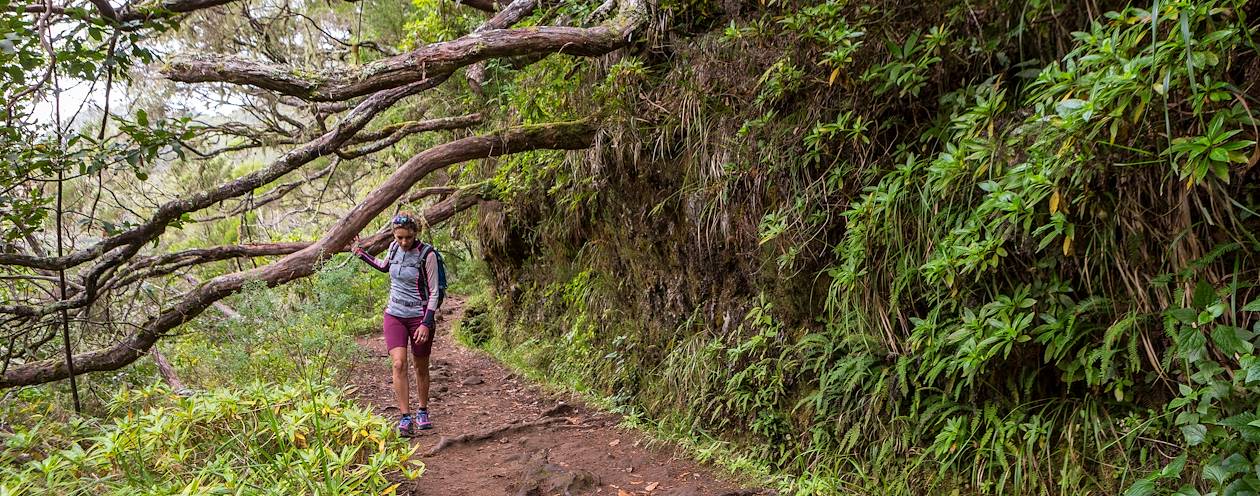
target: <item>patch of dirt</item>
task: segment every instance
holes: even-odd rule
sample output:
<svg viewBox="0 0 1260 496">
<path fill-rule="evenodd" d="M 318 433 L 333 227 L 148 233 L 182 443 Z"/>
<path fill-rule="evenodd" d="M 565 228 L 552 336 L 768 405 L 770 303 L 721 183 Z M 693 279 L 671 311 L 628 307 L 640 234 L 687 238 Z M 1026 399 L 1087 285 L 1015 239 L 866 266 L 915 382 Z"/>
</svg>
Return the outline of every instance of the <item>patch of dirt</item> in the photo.
<svg viewBox="0 0 1260 496">
<path fill-rule="evenodd" d="M 450 331 L 462 312 L 463 302 L 452 297 L 441 312 L 431 363 L 431 396 L 429 408 L 434 429 L 420 432 L 412 441 L 426 466 L 424 476 L 399 488 L 399 494 L 434 496 L 575 496 L 580 495 L 641 496 L 708 496 L 763 495 L 771 492 L 743 488 L 717 477 L 714 470 L 700 465 L 667 448 L 647 447 L 647 440 L 635 432 L 618 428 L 620 416 L 586 407 L 570 397 L 558 398 L 546 393 L 541 387 L 518 376 L 483 352 L 467 349 L 456 343 Z M 349 372 L 357 399 L 390 419 L 398 418 L 390 384 L 389 361 L 381 335 L 358 339 L 364 355 Z"/>
</svg>

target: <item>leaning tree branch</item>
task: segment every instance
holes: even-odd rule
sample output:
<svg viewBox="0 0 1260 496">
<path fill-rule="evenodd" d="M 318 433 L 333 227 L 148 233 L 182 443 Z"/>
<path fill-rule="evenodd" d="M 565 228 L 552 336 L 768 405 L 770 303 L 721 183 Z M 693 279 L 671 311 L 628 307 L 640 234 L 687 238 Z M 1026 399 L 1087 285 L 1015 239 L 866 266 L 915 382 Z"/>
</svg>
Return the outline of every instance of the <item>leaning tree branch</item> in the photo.
<svg viewBox="0 0 1260 496">
<path fill-rule="evenodd" d="M 572 122 L 509 129 L 499 133 L 465 138 L 433 147 L 414 156 L 327 231 L 320 240 L 269 265 L 216 277 L 187 293 L 175 304 L 165 308 L 115 345 L 78 354 L 73 358 L 77 373 L 113 370 L 134 362 L 170 330 L 193 319 L 213 303 L 239 291 L 247 282 L 260 281 L 271 287 L 312 275 L 329 254 L 343 251 L 355 235 L 367 226 L 372 219 L 401 197 L 416 183 L 432 172 L 465 161 L 539 149 L 583 149 L 592 145 L 596 129 L 588 122 Z M 45 360 L 23 364 L 6 370 L 0 380 L 0 388 L 44 383 L 69 377 L 69 373 L 63 360 Z M 434 224 L 445 219 L 432 219 Z"/>
<path fill-rule="evenodd" d="M 499 4 L 493 0 L 456 0 L 456 4 L 461 4 L 484 12 L 493 13 L 496 11 Z"/>
<path fill-rule="evenodd" d="M 288 243 L 268 243 L 233 245 L 229 245 L 206 248 L 192 249 L 156 256 L 137 258 L 129 265 L 130 269 L 136 269 L 177 263 L 192 265 L 235 258 L 285 255 L 293 253 L 307 247 L 311 243 L 292 242 Z"/>
<path fill-rule="evenodd" d="M 478 112 L 459 116 L 438 118 L 420 121 L 406 121 L 385 126 L 375 131 L 364 131 L 355 136 L 348 144 L 357 145 L 382 140 L 401 133 L 405 135 L 431 131 L 461 129 L 482 123 L 482 116 Z"/>
<path fill-rule="evenodd" d="M 497 29 L 507 29 L 532 13 L 539 4 L 538 0 L 514 0 L 504 8 L 504 9 L 475 29 L 472 33 L 475 34 Z M 481 61 L 469 66 L 465 72 L 466 80 L 475 93 L 482 96 L 482 85 L 486 77 L 485 62 Z"/>
<path fill-rule="evenodd" d="M 258 198 L 250 197 L 229 211 L 209 217 L 195 219 L 195 222 L 210 222 L 232 217 L 260 208 L 284 197 L 301 186 L 330 174 L 335 168 L 337 164 L 335 160 L 330 165 L 315 173 L 278 186 L 270 190 Z"/>
<path fill-rule="evenodd" d="M 101 16 L 113 21 L 119 21 L 119 16 L 108 0 L 88 0 L 97 10 L 101 15 Z"/>
<path fill-rule="evenodd" d="M 319 71 L 305 71 L 282 65 L 265 64 L 235 56 L 187 56 L 174 58 L 162 71 L 167 78 L 181 82 L 221 82 L 257 87 L 312 101 L 339 101 L 406 84 L 422 79 L 448 76 L 458 69 L 487 59 L 544 53 L 558 53 L 582 56 L 604 55 L 627 44 L 629 36 L 646 19 L 646 7 L 642 0 L 626 0 L 618 16 L 599 26 L 587 28 L 545 26 L 519 29 L 494 29 L 467 35 L 455 40 L 430 44 L 414 51 L 372 62 L 360 68 L 338 68 Z"/>
<path fill-rule="evenodd" d="M 462 129 L 482 123 L 481 114 L 467 114 L 467 115 L 419 121 L 411 121 L 390 125 L 373 132 L 361 132 L 349 140 L 348 144 L 367 144 L 356 148 L 336 151 L 337 157 L 346 160 L 359 158 L 382 150 L 411 135 L 432 131 Z M 301 186 L 330 173 L 336 166 L 335 162 L 316 173 L 275 187 L 262 196 L 244 203 L 225 213 L 203 218 L 196 219 L 196 223 L 219 220 L 241 214 L 246 211 L 253 210 L 271 203 L 284 197 Z"/>
<path fill-rule="evenodd" d="M 479 204 L 482 200 L 481 196 L 471 193 L 464 193 L 446 199 L 427 208 L 421 218 L 421 226 L 433 226 L 450 217 L 472 206 Z M 385 250 L 393 239 L 389 228 L 384 228 L 374 234 L 360 239 L 359 246 L 370 254 L 375 255 Z M 408 203 L 416 201 L 426 196 L 437 194 L 443 194 L 456 189 L 452 188 L 436 187 L 434 188 L 423 188 L 401 199 L 398 203 Z"/>
<path fill-rule="evenodd" d="M 264 243 L 220 246 L 187 250 L 156 256 L 136 258 L 127 267 L 128 275 L 111 283 L 109 287 L 121 287 L 149 278 L 168 275 L 182 268 L 219 261 L 241 258 L 288 255 L 309 247 L 312 242 L 290 242 L 286 243 Z M 435 225 L 464 210 L 479 203 L 482 199 L 473 193 L 465 193 L 444 200 L 427 208 L 421 219 L 425 225 Z M 410 203 L 429 196 L 455 193 L 460 189 L 452 187 L 430 187 L 417 190 L 400 199 L 398 203 Z M 384 249 L 389 240 L 387 230 L 365 238 L 362 246 L 374 255 Z"/>
<path fill-rule="evenodd" d="M 73 298 L 58 300 L 54 302 L 40 307 L 16 305 L 8 305 L 0 306 L 0 314 L 10 314 L 22 317 L 40 317 L 64 310 L 84 307 L 95 301 L 100 280 L 105 277 L 116 267 L 132 257 L 133 257 L 143 244 L 127 244 L 109 252 L 84 272 L 80 278 L 81 290 L 74 294 Z"/>
<path fill-rule="evenodd" d="M 460 192 L 460 188 L 451 186 L 440 186 L 423 188 L 412 192 L 400 200 L 400 203 L 413 203 L 429 196 L 443 195 L 442 196 Z M 475 198 L 480 200 L 480 196 L 466 192 L 460 195 L 462 197 L 466 196 L 470 198 Z"/>
<path fill-rule="evenodd" d="M 127 275 L 110 282 L 109 288 L 123 287 L 142 280 L 171 274 L 182 268 L 218 261 L 240 258 L 287 255 L 308 247 L 312 243 L 292 242 L 290 243 L 280 243 L 229 245 L 197 249 L 192 249 L 159 256 L 147 257 L 135 260 L 128 266 Z"/>
<path fill-rule="evenodd" d="M 174 0 L 163 2 L 157 5 L 147 5 L 137 8 L 133 8 L 129 5 L 120 13 L 112 7 L 107 0 L 89 0 L 102 16 L 120 24 L 126 24 L 147 21 L 168 16 L 189 13 L 231 3 L 238 0 Z M 50 7 L 40 4 L 30 4 L 20 8 L 27 13 L 42 13 L 47 12 L 57 15 L 64 15 L 68 9 L 63 6 L 54 6 Z M 129 26 L 132 31 L 140 26 Z"/>
<path fill-rule="evenodd" d="M 433 87 L 445 80 L 447 75 L 422 80 L 403 86 L 379 92 L 366 99 L 332 130 L 316 139 L 289 151 L 266 167 L 215 188 L 165 203 L 143 224 L 103 240 L 88 248 L 59 257 L 40 257 L 23 254 L 0 253 L 0 265 L 13 265 L 50 270 L 69 268 L 98 257 L 120 246 L 131 245 L 137 248 L 161 235 L 170 223 L 179 219 L 183 214 L 201 210 L 224 200 L 242 195 L 271 182 L 319 157 L 333 153 L 367 125 L 377 114 L 406 97 Z"/>
<path fill-rule="evenodd" d="M 408 136 L 424 132 L 460 129 L 466 128 L 482 123 L 482 118 L 480 114 L 468 114 L 468 115 L 420 121 L 405 122 L 394 126 L 390 126 L 371 136 L 380 138 L 368 141 L 364 145 L 351 149 L 337 151 L 338 156 L 344 160 L 359 158 L 380 151 L 395 144 L 402 139 Z M 367 138 L 367 136 L 359 136 L 355 139 Z"/>
</svg>

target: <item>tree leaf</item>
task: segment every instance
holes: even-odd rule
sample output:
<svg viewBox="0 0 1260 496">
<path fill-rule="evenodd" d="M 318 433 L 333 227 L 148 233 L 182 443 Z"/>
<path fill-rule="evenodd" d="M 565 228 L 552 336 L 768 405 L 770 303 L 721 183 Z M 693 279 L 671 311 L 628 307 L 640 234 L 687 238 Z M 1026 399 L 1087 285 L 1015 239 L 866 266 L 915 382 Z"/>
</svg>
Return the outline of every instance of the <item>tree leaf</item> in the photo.
<svg viewBox="0 0 1260 496">
<path fill-rule="evenodd" d="M 1260 297 L 1243 306 L 1241 310 L 1243 311 L 1256 312 L 1260 312 Z"/>
<path fill-rule="evenodd" d="M 1202 424 L 1193 424 L 1191 425 L 1183 426 L 1180 428 L 1187 442 L 1191 447 L 1202 443 L 1205 438 L 1208 429 Z"/>
<path fill-rule="evenodd" d="M 1244 367 L 1246 371 L 1245 383 L 1250 383 L 1260 381 L 1260 360 L 1258 360 L 1253 357 L 1251 361 L 1246 365 Z"/>
<path fill-rule="evenodd" d="M 1196 312 L 1192 309 L 1188 308 L 1179 308 L 1177 309 L 1169 310 L 1168 315 L 1179 322 L 1184 323 L 1193 323 L 1197 321 L 1198 312 Z"/>
<path fill-rule="evenodd" d="M 1160 478 L 1179 478 L 1187 460 L 1187 455 L 1184 453 L 1175 458 L 1160 471 Z"/>
<path fill-rule="evenodd" d="M 1219 325 L 1212 331 L 1212 340 L 1222 351 L 1230 355 L 1234 354 L 1249 353 L 1254 349 L 1252 343 L 1245 341 L 1242 335 L 1245 331 L 1240 328 L 1232 326 Z"/>
<path fill-rule="evenodd" d="M 1217 299 L 1215 288 L 1210 284 L 1205 281 L 1199 280 L 1194 290 L 1192 299 L 1193 305 L 1196 309 L 1203 309 L 1207 307 Z"/>
<path fill-rule="evenodd" d="M 1154 481 L 1147 479 L 1139 479 L 1124 492 L 1124 496 L 1148 496 L 1155 493 L 1156 489 L 1156 486 Z"/>
</svg>

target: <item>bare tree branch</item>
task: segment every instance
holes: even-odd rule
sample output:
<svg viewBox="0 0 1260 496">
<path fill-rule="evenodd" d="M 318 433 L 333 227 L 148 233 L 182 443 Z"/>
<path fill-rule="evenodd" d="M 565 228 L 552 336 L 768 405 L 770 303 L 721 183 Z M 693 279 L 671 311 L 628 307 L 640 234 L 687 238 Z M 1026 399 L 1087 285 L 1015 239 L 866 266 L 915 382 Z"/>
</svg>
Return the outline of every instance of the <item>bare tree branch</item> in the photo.
<svg viewBox="0 0 1260 496">
<path fill-rule="evenodd" d="M 148 278 L 170 274 L 179 269 L 195 265 L 238 258 L 287 255 L 309 247 L 313 243 L 307 242 L 291 242 L 287 243 L 261 243 L 238 245 L 226 245 L 214 247 L 193 249 L 157 256 L 135 258 L 127 267 L 129 274 L 111 285 L 114 287 L 120 287 Z M 425 220 L 437 223 L 456 213 L 476 204 L 481 200 L 479 196 L 471 193 L 463 193 L 434 205 L 425 211 Z M 411 203 L 430 196 L 456 193 L 460 189 L 452 187 L 430 187 L 417 190 L 400 199 L 398 203 Z M 365 247 L 375 246 L 378 236 L 387 235 L 387 230 L 364 239 L 371 240 L 373 244 L 364 244 Z"/>
<path fill-rule="evenodd" d="M 483 199 L 478 195 L 465 192 L 444 200 L 426 209 L 421 219 L 424 226 L 433 226 L 461 211 L 480 203 Z M 369 253 L 375 255 L 385 250 L 392 239 L 391 229 L 385 227 L 373 234 L 360 239 L 360 246 Z M 427 196 L 438 194 L 446 194 L 459 191 L 455 188 L 435 187 L 433 188 L 423 188 L 414 192 L 402 199 L 397 203 L 411 203 Z"/>
<path fill-rule="evenodd" d="M 238 291 L 249 281 L 262 281 L 271 287 L 311 275 L 329 254 L 344 250 L 354 236 L 376 216 L 401 197 L 416 183 L 433 171 L 468 160 L 491 157 L 537 149 L 580 149 L 590 147 L 596 131 L 587 121 L 515 128 L 492 134 L 465 138 L 433 147 L 412 157 L 344 217 L 330 228 L 319 241 L 274 263 L 254 269 L 219 276 L 194 289 L 150 319 L 139 329 L 112 346 L 80 353 L 74 357 L 75 369 L 81 373 L 116 369 L 134 362 L 168 331 L 196 317 L 214 302 Z M 0 388 L 43 383 L 62 379 L 70 376 L 64 361 L 44 360 L 19 365 L 6 370 L 0 380 Z M 426 218 L 431 225 L 446 220 L 435 215 Z M 456 212 L 453 207 L 446 219 Z"/>
<path fill-rule="evenodd" d="M 456 0 L 456 4 L 460 4 L 486 12 L 493 13 L 497 10 L 498 3 L 493 0 Z"/>
<path fill-rule="evenodd" d="M 260 197 L 255 198 L 251 197 L 229 211 L 209 217 L 195 219 L 196 222 L 207 222 L 225 219 L 262 207 L 282 198 L 299 187 L 312 181 L 323 177 L 331 173 L 337 165 L 335 161 L 330 165 L 311 175 L 277 186 Z"/>
<path fill-rule="evenodd" d="M 513 0 L 508 6 L 474 30 L 474 34 L 480 33 L 492 30 L 509 28 L 533 12 L 538 4 L 538 0 Z M 470 86 L 478 95 L 482 95 L 481 87 L 486 77 L 484 61 L 470 65 L 466 71 L 466 80 Z"/>
<path fill-rule="evenodd" d="M 174 58 L 161 72 L 171 80 L 182 82 L 221 82 L 258 87 L 313 101 L 339 101 L 428 78 L 447 76 L 462 67 L 487 59 L 542 53 L 559 53 L 583 56 L 603 55 L 627 44 L 629 36 L 646 18 L 646 8 L 642 0 L 622 2 L 623 10 L 617 17 L 600 26 L 585 28 L 543 26 L 521 29 L 494 29 L 467 35 L 455 40 L 431 44 L 408 53 L 375 61 L 360 68 L 341 68 L 318 71 L 305 71 L 285 66 L 265 64 L 233 56 L 187 56 Z"/>
<path fill-rule="evenodd" d="M 230 245 L 207 248 L 194 249 L 158 256 L 139 259 L 127 267 L 126 275 L 109 283 L 107 288 L 117 288 L 126 286 L 142 280 L 168 275 L 182 268 L 218 261 L 240 258 L 287 255 L 308 247 L 310 243 L 293 242 L 295 243 L 281 243 Z"/>
<path fill-rule="evenodd" d="M 14 265 L 51 270 L 69 268 L 98 257 L 112 249 L 127 245 L 139 246 L 159 236 L 171 222 L 178 220 L 183 214 L 200 210 L 227 199 L 242 195 L 275 180 L 293 170 L 319 157 L 332 153 L 347 142 L 380 112 L 403 98 L 433 87 L 445 80 L 445 76 L 418 81 L 401 87 L 379 92 L 365 100 L 332 130 L 317 139 L 291 150 L 264 168 L 215 188 L 162 204 L 147 221 L 136 227 L 101 241 L 91 247 L 59 257 L 38 257 L 22 254 L 0 253 L 0 265 Z"/>
<path fill-rule="evenodd" d="M 413 203 L 429 196 L 434 196 L 439 195 L 444 196 L 456 193 L 461 190 L 456 187 L 443 186 L 441 187 L 433 187 L 423 188 L 414 191 L 400 200 L 400 203 Z M 477 195 L 469 193 L 464 193 L 459 196 L 466 196 L 476 198 L 481 198 Z"/>
<path fill-rule="evenodd" d="M 481 123 L 482 119 L 481 114 L 468 114 L 468 115 L 420 121 L 406 122 L 384 128 L 380 131 L 369 135 L 365 134 L 357 137 L 355 141 L 365 138 L 371 140 L 367 144 L 351 149 L 337 152 L 340 158 L 347 160 L 361 157 L 384 149 L 411 135 L 424 132 L 467 128 Z"/>
<path fill-rule="evenodd" d="M 229 245 L 207 248 L 190 249 L 158 256 L 135 258 L 129 266 L 130 269 L 136 269 L 178 263 L 189 265 L 245 257 L 252 257 L 282 255 L 287 255 L 307 247 L 310 243 L 299 243 L 274 243 Z"/>
<path fill-rule="evenodd" d="M 129 4 L 120 15 L 106 0 L 89 0 L 103 17 L 119 23 L 133 23 L 138 21 L 142 22 L 174 14 L 183 14 L 227 4 L 238 0 L 177 0 L 167 1 L 157 5 L 146 5 L 136 9 Z M 53 6 L 49 8 L 41 4 L 30 4 L 22 8 L 25 13 L 38 13 L 49 12 L 56 15 L 65 15 L 67 8 L 63 6 Z"/>
<path fill-rule="evenodd" d="M 103 17 L 113 21 L 118 21 L 119 19 L 118 15 L 108 0 L 89 0 L 89 1 Z"/>
</svg>

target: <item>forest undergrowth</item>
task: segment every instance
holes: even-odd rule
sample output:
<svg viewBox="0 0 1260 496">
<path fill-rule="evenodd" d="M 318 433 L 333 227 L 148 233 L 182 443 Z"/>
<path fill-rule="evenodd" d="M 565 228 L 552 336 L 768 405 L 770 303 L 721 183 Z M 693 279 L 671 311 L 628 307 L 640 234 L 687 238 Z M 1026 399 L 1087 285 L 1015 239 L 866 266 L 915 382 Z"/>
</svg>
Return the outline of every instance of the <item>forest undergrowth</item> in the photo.
<svg viewBox="0 0 1260 496">
<path fill-rule="evenodd" d="M 0 454 L 0 494 L 8 496 L 56 494 L 72 495 L 207 494 L 388 494 L 398 489 L 397 477 L 418 478 L 423 472 L 423 463 L 410 459 L 413 446 L 398 435 L 394 422 L 353 401 L 338 378 L 356 357 L 354 336 L 377 331 L 380 318 L 371 296 L 384 290 L 379 278 L 363 278 L 359 266 L 344 258 L 328 263 L 315 277 L 279 291 L 257 286 L 227 301 L 239 316 L 203 321 L 168 339 L 161 350 L 190 394 L 178 394 L 160 380 L 153 360 L 146 360 L 116 374 L 87 375 L 80 384 L 85 403 L 82 415 L 71 411 L 66 384 L 14 389 L 0 404 L 4 444 Z"/>
<path fill-rule="evenodd" d="M 775 483 L 785 494 L 1127 494 L 1239 495 L 1260 493 L 1260 226 L 1257 5 L 1254 0 L 851 2 L 660 0 L 628 46 L 590 59 L 542 53 L 476 62 L 486 76 L 474 88 L 463 71 L 423 103 L 402 105 L 382 115 L 394 125 L 432 114 L 465 114 L 502 129 L 582 121 L 599 125 L 591 147 L 580 151 L 531 151 L 451 165 L 422 185 L 434 195 L 467 194 L 478 213 L 421 234 L 444 251 L 469 302 L 459 339 L 490 351 L 529 375 L 583 393 L 703 458 Z M 277 291 L 256 287 L 224 300 L 240 318 L 204 318 L 177 327 L 158 344 L 195 395 L 183 399 L 156 382 L 152 362 L 83 377 L 85 416 L 69 415 L 66 384 L 10 388 L 1 405 L 0 494 L 153 494 L 212 492 L 349 493 L 384 486 L 386 473 L 420 474 L 388 423 L 351 403 L 333 380 L 348 361 L 352 335 L 376 330 L 383 279 L 358 277 L 339 254 L 317 276 Z M 140 197 L 142 216 L 121 200 L 78 228 L 111 236 L 140 225 L 154 204 L 270 168 L 264 156 L 212 156 L 195 167 L 151 167 L 199 129 L 188 117 L 150 118 L 140 103 L 112 120 L 137 150 L 101 145 L 80 157 L 6 138 L 41 184 L 3 210 L 6 243 L 52 244 L 32 237 L 51 224 L 51 182 L 62 185 L 65 159 L 82 175 Z M 321 169 L 290 183 L 269 182 L 255 192 L 279 203 L 259 209 L 253 191 L 231 212 L 185 212 L 160 225 L 174 235 L 135 242 L 164 250 L 308 240 L 395 172 L 395 163 L 473 132 L 458 127 L 361 162 L 319 156 Z M 468 33 L 486 21 L 484 13 L 437 1 L 415 0 L 406 6 L 330 7 L 303 13 L 356 20 L 355 43 L 334 63 L 352 66 Z M 259 259 L 210 260 L 157 290 L 140 280 L 113 303 L 122 310 L 141 300 L 160 310 L 186 282 L 194 289 Z M 68 74 L 94 81 L 107 55 L 85 48 L 107 41 L 89 18 L 63 45 Z M 513 27 L 599 22 L 601 2 L 545 2 Z M 52 283 L 34 264 L 10 271 L 24 286 L 5 293 L 50 299 L 45 307 L 5 306 L 51 323 L 66 292 L 36 291 Z M 96 332 L 75 331 L 77 344 L 112 345 L 133 331 L 122 318 Z M 56 359 L 52 332 L 15 360 L 24 369 Z M 37 77 L 43 51 L 22 43 L 14 82 Z M 126 36 L 113 63 L 152 63 L 154 55 Z M 275 59 L 313 57 L 309 40 L 285 40 Z M 12 11 L 0 17 L 34 39 L 33 22 Z M 70 205 L 86 211 L 92 187 L 70 188 Z M 219 49 L 233 42 L 230 34 L 188 46 Z M 228 134 L 223 146 L 250 146 L 249 138 Z M 287 205 L 278 199 L 291 190 L 306 194 Z M 4 252 L 11 260 L 46 259 Z"/>
</svg>

